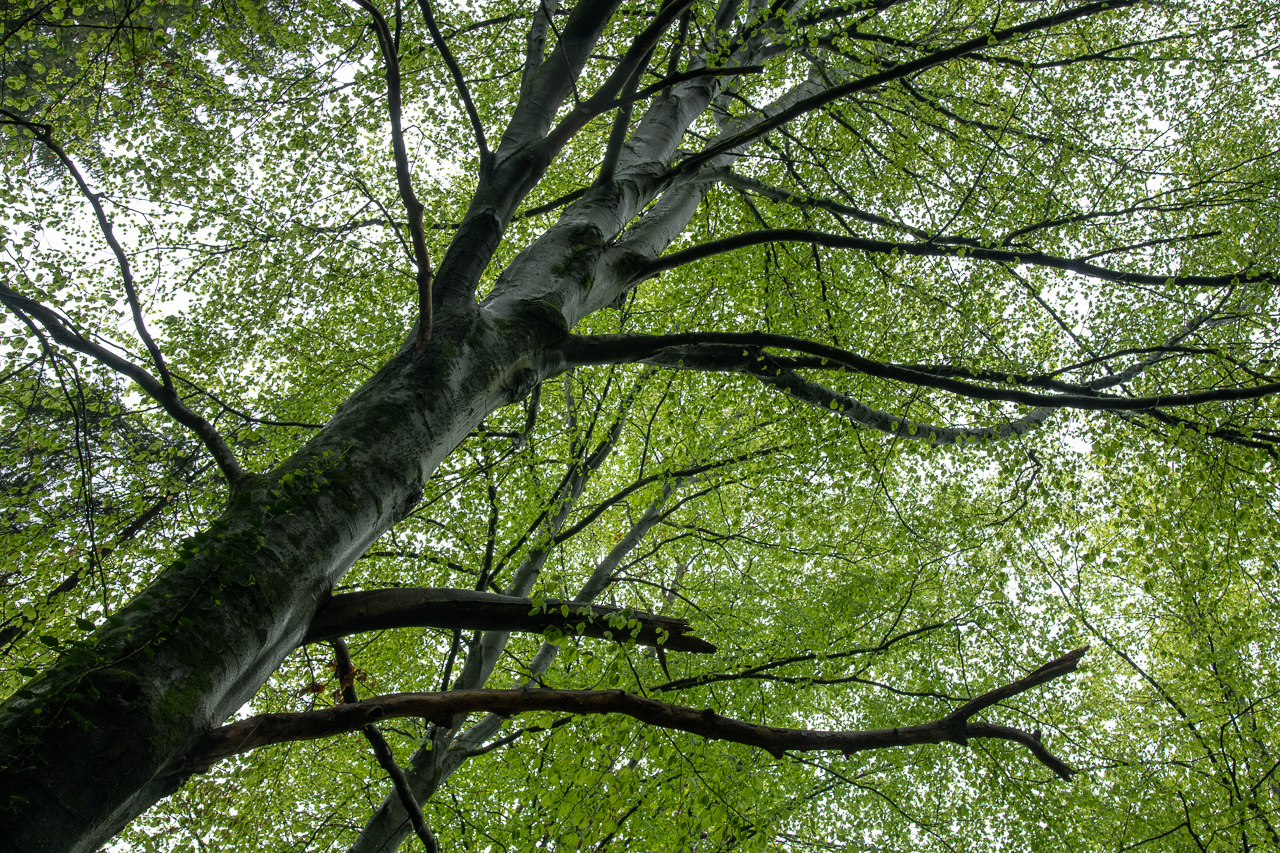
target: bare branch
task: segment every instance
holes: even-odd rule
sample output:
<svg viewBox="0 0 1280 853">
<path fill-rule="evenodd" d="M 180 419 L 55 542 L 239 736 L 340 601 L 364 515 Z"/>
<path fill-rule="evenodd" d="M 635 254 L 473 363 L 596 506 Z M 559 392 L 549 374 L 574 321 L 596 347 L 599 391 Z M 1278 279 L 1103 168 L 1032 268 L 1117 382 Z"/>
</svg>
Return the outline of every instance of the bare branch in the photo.
<svg viewBox="0 0 1280 853">
<path fill-rule="evenodd" d="M 480 689 L 435 693 L 406 693 L 389 695 L 327 709 L 297 713 L 262 714 L 212 730 L 190 754 L 180 772 L 203 769 L 213 762 L 269 744 L 324 738 L 397 717 L 423 717 L 443 726 L 451 726 L 458 715 L 481 710 L 506 717 L 538 710 L 575 714 L 623 714 L 653 726 L 688 732 L 710 740 L 724 740 L 764 749 L 778 758 L 788 751 L 837 751 L 844 754 L 909 745 L 951 743 L 966 745 L 970 739 L 995 738 L 1021 743 L 1064 780 L 1075 771 L 1043 748 L 1039 735 L 1000 725 L 970 722 L 954 713 L 933 722 L 888 729 L 857 731 L 831 731 L 764 726 L 722 716 L 711 709 L 700 710 L 653 700 L 622 691 L 531 689 L 495 690 Z M 1012 697 L 1040 683 L 1074 671 L 1084 648 L 1056 660 L 1026 677 L 999 688 L 961 707 L 959 711 Z"/>
<path fill-rule="evenodd" d="M 708 77 L 738 76 L 764 72 L 765 65 L 748 65 L 746 66 L 720 67 L 707 67 L 691 69 L 681 72 L 672 73 L 652 84 L 628 96 L 621 98 L 615 103 L 622 104 L 643 100 L 666 89 L 686 81 Z"/>
<path fill-rule="evenodd" d="M 565 194 L 545 203 L 523 211 L 513 217 L 513 221 L 520 220 L 550 212 L 575 201 L 585 195 L 587 188 L 583 187 Z"/>
<path fill-rule="evenodd" d="M 931 240 L 929 233 L 921 229 L 915 228 L 831 199 L 796 194 L 726 169 L 724 183 L 737 189 L 764 197 L 772 201 L 804 209 L 821 209 L 838 216 L 854 218 L 878 226 L 909 234 L 923 240 Z M 980 245 L 975 241 L 962 240 L 964 244 Z"/>
<path fill-rule="evenodd" d="M 1120 283 L 1153 286 L 1181 285 L 1190 287 L 1221 288 L 1235 285 L 1244 280 L 1257 280 L 1269 283 L 1280 283 L 1280 276 L 1273 272 L 1245 270 L 1218 276 L 1192 275 L 1155 275 L 1114 270 L 1083 261 L 1049 255 L 1033 250 L 994 249 L 973 245 L 957 245 L 958 241 L 935 239 L 923 242 L 896 242 L 800 229 L 783 228 L 761 230 L 712 241 L 657 258 L 639 267 L 636 272 L 637 278 L 648 277 L 701 259 L 747 247 L 776 242 L 801 242 L 830 248 L 853 249 L 870 253 L 922 257 L 957 257 L 1011 264 L 1024 264 L 1059 269 L 1098 279 Z"/>
<path fill-rule="evenodd" d="M 873 647 L 861 647 L 835 652 L 813 652 L 776 659 L 732 673 L 707 673 L 674 680 L 649 688 L 653 692 L 665 692 L 689 689 L 719 682 L 750 679 L 775 669 L 798 663 L 839 660 L 860 655 L 872 655 L 886 651 L 894 645 L 904 640 L 940 629 L 954 626 L 953 621 L 929 624 L 889 637 Z M 797 681 L 805 680 L 813 681 L 807 677 L 797 677 Z"/>
<path fill-rule="evenodd" d="M 675 471 L 667 471 L 641 478 L 616 492 L 611 496 L 597 504 L 582 518 L 569 528 L 553 536 L 553 544 L 560 544 L 588 528 L 603 513 L 643 487 L 666 478 L 677 479 L 690 478 L 723 467 L 758 458 L 769 456 L 781 450 L 780 446 L 770 446 L 744 455 L 702 464 Z"/>
<path fill-rule="evenodd" d="M 92 192 L 75 163 L 57 141 L 52 138 L 52 130 L 49 125 L 30 122 L 6 110 L 0 109 L 9 122 L 29 130 L 60 162 L 76 183 L 81 193 L 91 204 L 101 232 L 111 249 L 120 268 L 122 281 L 136 331 L 150 354 L 157 373 L 164 388 L 173 393 L 173 383 L 161 352 L 151 336 L 145 324 L 132 273 L 126 254 L 114 235 L 112 225 L 102 205 L 100 195 Z"/>
<path fill-rule="evenodd" d="M 1086 645 L 1070 652 L 1038 668 L 1022 678 L 992 690 L 966 703 L 943 718 L 943 723 L 961 727 L 966 724 L 970 718 L 989 707 L 1039 685 L 1076 670 L 1080 659 L 1088 652 L 1090 646 Z"/>
<path fill-rule="evenodd" d="M 363 726 L 362 731 L 380 765 L 389 776 L 416 832 L 428 853 L 439 853 L 439 846 L 434 836 L 426 825 L 424 816 L 414 797 L 403 770 L 396 761 L 388 743 L 375 724 Z M 335 639 L 332 644 L 335 654 L 335 668 L 341 687 L 343 704 L 351 704 L 358 702 L 354 686 L 354 668 L 347 645 L 342 639 Z"/>
<path fill-rule="evenodd" d="M 551 599 L 536 603 L 528 599 L 490 593 L 444 588 L 398 588 L 342 594 L 331 597 L 320 607 L 304 639 L 304 643 L 320 642 L 356 633 L 402 627 L 426 627 L 450 629 L 540 633 L 553 627 L 595 638 L 622 640 L 631 639 L 644 646 L 660 645 L 670 650 L 706 653 L 717 651 L 715 646 L 689 633 L 691 628 L 685 619 L 629 612 L 620 607 L 574 603 Z M 624 626 L 631 619 L 639 623 L 636 630 Z M 622 619 L 621 627 L 611 626 Z"/>
<path fill-rule="evenodd" d="M 230 405 L 213 393 L 182 376 L 178 374 L 177 379 L 188 386 L 195 392 L 215 403 L 224 410 L 249 423 L 278 427 L 290 427 L 310 429 L 323 429 L 325 425 L 306 422 L 286 421 L 256 417 Z"/>
</svg>

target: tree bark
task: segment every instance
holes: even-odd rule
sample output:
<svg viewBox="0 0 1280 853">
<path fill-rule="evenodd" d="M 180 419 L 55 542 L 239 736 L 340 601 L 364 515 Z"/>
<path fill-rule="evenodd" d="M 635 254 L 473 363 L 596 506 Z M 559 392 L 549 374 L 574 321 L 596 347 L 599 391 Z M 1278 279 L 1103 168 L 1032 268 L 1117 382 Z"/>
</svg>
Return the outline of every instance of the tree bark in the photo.
<svg viewBox="0 0 1280 853">
<path fill-rule="evenodd" d="M 318 606 L 349 566 L 418 500 L 427 477 L 485 415 L 516 398 L 528 371 L 545 372 L 537 354 L 563 334 L 562 323 L 517 306 L 438 319 L 434 346 L 419 353 L 403 350 L 337 411 L 328 427 L 282 467 L 267 474 L 247 476 L 211 529 L 189 541 L 180 559 L 92 636 L 65 650 L 56 666 L 0 707 L 0 801 L 5 811 L 0 851 L 92 851 L 184 780 L 176 770 L 204 733 L 243 705 L 305 635 Z"/>
<path fill-rule="evenodd" d="M 743 147 L 805 112 L 1024 34 L 1109 8 L 1096 2 L 976 39 L 856 81 L 833 86 L 815 73 L 768 105 L 724 126 L 706 148 L 673 167 L 682 138 L 726 83 L 718 76 L 678 82 L 646 110 L 606 180 L 591 187 L 501 273 L 482 306 L 475 292 L 516 210 L 569 135 L 614 96 L 581 105 L 553 131 L 552 126 L 617 3 L 613 0 L 582 0 L 557 30 L 556 61 L 542 61 L 544 30 L 531 33 L 519 101 L 431 285 L 431 302 L 421 313 L 431 328 L 409 336 L 410 342 L 342 405 L 325 428 L 282 466 L 264 474 L 236 474 L 226 510 L 143 592 L 86 640 L 67 644 L 58 663 L 0 707 L 0 851 L 92 851 L 183 780 L 204 737 L 248 701 L 296 645 L 351 626 L 312 627 L 334 584 L 363 552 L 414 507 L 430 475 L 487 414 L 524 396 L 538 383 L 569 364 L 562 342 L 579 320 L 610 305 L 642 280 L 694 254 L 655 260 L 682 234 L 721 167 L 733 162 Z M 763 26 L 741 37 L 730 62 L 752 63 L 769 33 Z M 715 717 L 692 712 L 685 730 L 716 734 Z M 923 743 L 964 738 L 939 721 Z M 1043 256 L 991 250 L 987 259 L 1043 260 Z M 656 27 L 627 54 L 645 55 L 662 29 Z M 826 239 L 866 251 L 886 249 L 888 244 Z M 477 669 L 496 656 L 496 639 L 475 656 Z M 821 243 L 810 231 L 772 234 Z M 415 796 L 433 784 L 421 775 L 412 779 Z M 614 95 L 627 84 L 621 75 L 610 83 Z M 504 713 L 526 707 L 505 698 Z M 683 6 L 671 4 L 665 27 Z M 532 585 L 537 567 L 519 582 Z"/>
</svg>

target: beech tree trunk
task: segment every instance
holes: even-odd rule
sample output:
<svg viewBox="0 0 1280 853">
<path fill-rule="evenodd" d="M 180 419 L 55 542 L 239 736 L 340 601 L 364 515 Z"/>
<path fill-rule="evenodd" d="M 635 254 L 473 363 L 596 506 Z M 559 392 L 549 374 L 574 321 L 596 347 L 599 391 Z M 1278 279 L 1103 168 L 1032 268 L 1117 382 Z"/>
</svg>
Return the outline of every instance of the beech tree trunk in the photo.
<svg viewBox="0 0 1280 853">
<path fill-rule="evenodd" d="M 733 247 L 725 241 L 657 260 L 685 230 L 699 204 L 747 145 L 796 116 L 1019 37 L 1138 2 L 1087 3 L 935 50 L 921 47 L 917 58 L 871 71 L 819 70 L 740 119 L 712 110 L 713 131 L 701 152 L 678 161 L 680 143 L 740 71 L 759 59 L 772 34 L 765 4 L 723 3 L 720 16 L 727 27 L 743 4 L 754 10 L 713 75 L 693 77 L 706 70 L 706 52 L 652 101 L 623 144 L 631 116 L 627 89 L 665 31 L 692 4 L 679 0 L 662 5 L 594 95 L 562 109 L 618 2 L 582 0 L 558 23 L 554 62 L 543 56 L 546 20 L 558 4 L 543 4 L 531 32 L 519 101 L 494 153 L 480 140 L 479 186 L 434 277 L 416 247 L 421 320 L 400 351 L 342 405 L 320 433 L 278 469 L 236 478 L 223 514 L 139 595 L 85 641 L 69 645 L 56 665 L 0 707 L 0 853 L 93 851 L 183 781 L 192 754 L 210 732 L 248 702 L 289 653 L 308 640 L 336 635 L 313 620 L 339 579 L 372 544 L 412 509 L 438 466 L 489 413 L 524 398 L 538 383 L 576 363 L 649 361 L 668 367 L 749 374 L 799 400 L 903 439 L 955 444 L 1021 434 L 1067 403 L 1022 390 L 992 389 L 979 398 L 1039 406 L 1019 420 L 990 429 L 923 429 L 774 367 L 762 350 L 775 340 L 702 336 L 699 342 L 648 339 L 647 347 L 565 340 L 578 322 L 678 263 Z M 598 177 L 546 232 L 508 263 L 482 302 L 476 292 L 516 210 L 559 152 L 589 120 L 616 111 L 622 117 Z M 357 853 L 395 849 L 407 831 L 404 806 L 394 793 L 386 799 L 354 846 Z M 429 795 L 463 759 L 427 742 L 406 768 L 406 786 L 419 799 Z M 1163 273 L 1140 277 L 1040 254 L 978 247 L 969 258 L 1038 264 L 1119 281 L 1167 281 Z M 467 657 L 458 687 L 482 688 L 507 637 L 498 626 Z M 896 242 L 826 238 L 798 229 L 777 229 L 753 241 L 798 240 L 881 254 L 900 251 Z M 411 194 L 396 101 L 391 111 L 397 170 L 411 229 L 421 230 L 422 207 Z M 978 397 L 975 383 L 903 367 L 892 379 Z M 963 244 L 930 239 L 911 244 L 913 254 L 964 258 Z M 606 560 L 574 601 L 591 602 L 617 563 Z M 484 742 L 499 726 L 494 716 L 455 736 L 463 744 Z M 1091 393 L 1128 379 L 1154 358 L 1083 388 Z M 1132 409 L 1199 401 L 1188 399 L 1124 400 L 1108 406 Z M 523 597 L 536 578 L 537 566 L 513 579 L 506 594 Z M 632 546 L 659 517 L 651 511 L 637 522 L 624 545 Z M 1185 282 L 1217 287 L 1236 276 L 1184 277 Z M 960 738 L 952 729 L 932 728 L 929 742 Z M 536 674 L 555 654 L 545 648 L 529 666 Z M 388 98 L 400 98 L 389 58 Z M 1096 407 L 1092 393 L 1064 399 Z M 1271 384 L 1247 391 L 1256 397 L 1280 390 Z"/>
<path fill-rule="evenodd" d="M 187 556 L 168 569 L 85 646 L 65 655 L 59 666 L 0 710 L 0 748 L 10 768 L 0 779 L 0 797 L 7 810 L 0 846 L 4 851 L 93 850 L 184 779 L 172 770 L 202 735 L 243 706 L 305 634 L 317 607 L 333 585 L 370 544 L 414 505 L 429 474 L 484 415 L 511 400 L 520 375 L 558 332 L 555 325 L 485 312 L 436 324 L 438 345 L 425 353 L 402 352 L 340 410 L 329 427 L 283 468 L 247 479 L 234 493 L 225 512 L 206 534 L 192 541 Z M 445 358 L 441 349 L 452 346 L 459 355 Z"/>
<path fill-rule="evenodd" d="M 435 468 L 489 412 L 519 400 L 566 363 L 557 347 L 574 323 L 625 293 L 636 260 L 651 261 L 682 231 L 706 188 L 698 184 L 669 191 L 625 242 L 605 247 L 671 180 L 664 170 L 685 128 L 708 105 L 714 90 L 708 81 L 687 82 L 650 110 L 629 144 L 614 181 L 593 188 L 504 271 L 486 302 L 477 308 L 474 290 L 508 220 L 549 161 L 543 139 L 552 116 L 572 84 L 571 72 L 559 65 L 534 78 L 533 91 L 523 99 L 435 279 L 432 343 L 419 351 L 408 344 L 342 406 L 322 432 L 279 469 L 247 477 L 233 489 L 226 511 L 206 533 L 193 539 L 182 557 L 83 646 L 0 708 L 0 754 L 9 768 L 0 782 L 6 829 L 0 851 L 92 851 L 184 780 L 176 768 L 202 736 L 241 707 L 305 636 L 318 606 L 352 563 L 415 504 Z M 611 8 L 595 9 L 580 48 L 584 56 Z M 561 37 L 569 40 L 578 10 Z"/>
</svg>

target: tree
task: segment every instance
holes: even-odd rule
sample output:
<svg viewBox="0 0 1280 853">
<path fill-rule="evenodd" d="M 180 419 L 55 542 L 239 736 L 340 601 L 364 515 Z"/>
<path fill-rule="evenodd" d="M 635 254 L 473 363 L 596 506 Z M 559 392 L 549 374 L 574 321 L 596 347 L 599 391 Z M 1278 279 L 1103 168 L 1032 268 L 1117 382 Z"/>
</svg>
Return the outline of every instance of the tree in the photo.
<svg viewBox="0 0 1280 853">
<path fill-rule="evenodd" d="M 838 849 L 1193 846 L 1215 850 L 1277 845 L 1275 508 L 1277 127 L 1276 4 L 873 0 L 825 5 L 795 1 L 442 5 L 269 0 L 161 5 L 21 0 L 5 9 L 3 301 L 11 347 L 4 370 L 5 702 L 0 712 L 4 850 L 93 850 L 117 834 L 135 849 L 240 848 L 394 850 L 409 835 L 449 848 Z"/>
</svg>

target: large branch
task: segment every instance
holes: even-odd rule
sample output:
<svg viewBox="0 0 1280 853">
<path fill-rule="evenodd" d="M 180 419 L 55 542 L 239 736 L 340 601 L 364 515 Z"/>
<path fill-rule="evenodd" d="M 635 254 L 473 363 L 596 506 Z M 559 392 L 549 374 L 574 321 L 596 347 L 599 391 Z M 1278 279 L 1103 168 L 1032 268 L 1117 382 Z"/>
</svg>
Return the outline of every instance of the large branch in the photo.
<svg viewBox="0 0 1280 853">
<path fill-rule="evenodd" d="M 739 149 L 758 138 L 798 117 L 853 94 L 877 88 L 896 80 L 905 79 L 990 46 L 1009 42 L 1023 35 L 1052 28 L 1072 21 L 1136 4 L 1143 0 L 1100 0 L 1095 2 L 1069 9 L 975 38 L 925 56 L 826 90 L 797 102 L 740 133 L 723 140 L 684 160 L 671 170 L 676 174 L 689 173 L 725 154 Z"/>
<path fill-rule="evenodd" d="M 525 56 L 521 74 L 520 98 L 525 98 L 534 73 L 540 66 L 544 58 L 547 28 L 558 5 L 558 0 L 542 0 L 533 14 L 533 21 L 526 36 Z"/>
<path fill-rule="evenodd" d="M 595 638 L 622 640 L 633 639 L 642 645 L 663 647 L 670 650 L 705 653 L 716 652 L 716 646 L 690 634 L 691 628 L 685 619 L 628 612 L 619 607 L 574 603 L 551 599 L 537 604 L 524 598 L 458 589 L 413 588 L 368 591 L 335 595 L 320 607 L 304 639 L 305 643 L 319 642 L 362 632 L 408 627 L 541 633 L 550 627 Z M 635 632 L 625 624 L 633 620 L 640 624 Z"/>
<path fill-rule="evenodd" d="M 577 105 L 548 135 L 545 141 L 546 149 L 554 155 L 593 117 L 611 108 L 632 82 L 638 79 L 653 50 L 669 26 L 693 5 L 694 0 L 673 0 L 664 5 L 648 26 L 637 35 L 613 71 L 590 98 Z"/>
<path fill-rule="evenodd" d="M 1019 265 L 1030 265 L 1058 269 L 1105 281 L 1148 286 L 1179 285 L 1193 287 L 1220 288 L 1235 285 L 1246 279 L 1274 283 L 1280 280 L 1275 272 L 1245 271 L 1216 276 L 1194 275 L 1156 275 L 1121 271 L 1078 260 L 1049 255 L 1037 251 L 998 249 L 969 245 L 958 245 L 953 241 L 895 242 L 802 229 L 781 228 L 760 230 L 712 241 L 659 257 L 637 268 L 636 278 L 644 278 L 699 260 L 738 249 L 774 242 L 801 242 L 829 248 L 850 249 L 879 254 L 925 257 L 957 257 Z"/>
<path fill-rule="evenodd" d="M 1265 383 L 1253 386 L 1137 397 L 1076 394 L 1043 394 L 1017 389 L 988 387 L 867 358 L 835 347 L 788 336 L 764 333 L 706 333 L 667 335 L 627 335 L 569 336 L 561 348 L 568 365 L 640 362 L 667 366 L 728 372 L 759 373 L 761 366 L 768 367 L 769 356 L 761 351 L 762 347 L 782 348 L 807 353 L 868 376 L 951 392 L 971 399 L 1008 402 L 1035 407 L 1114 411 L 1140 411 L 1163 407 L 1190 406 L 1208 403 L 1255 399 L 1280 393 L 1280 383 Z"/>
<path fill-rule="evenodd" d="M 966 745 L 970 739 L 993 738 L 1014 741 L 1026 747 L 1059 777 L 1067 780 L 1075 771 L 1045 748 L 1039 734 L 997 724 L 968 721 L 973 712 L 1075 670 L 1087 646 L 1063 656 L 1019 680 L 1003 686 L 930 723 L 864 731 L 832 731 L 764 726 L 722 716 L 711 709 L 700 710 L 657 701 L 622 691 L 556 690 L 467 690 L 444 693 L 403 693 L 308 712 L 263 714 L 212 730 L 191 754 L 179 772 L 204 768 L 219 760 L 271 744 L 331 737 L 395 717 L 422 717 L 446 727 L 460 714 L 481 710 L 505 716 L 537 711 L 577 714 L 625 714 L 650 725 L 688 732 L 710 740 L 724 740 L 764 749 L 778 758 L 788 751 L 838 751 L 847 756 L 856 752 L 902 746 L 950 742 Z"/>
<path fill-rule="evenodd" d="M 501 159 L 505 151 L 512 151 L 530 144 L 538 145 L 547 135 L 563 102 L 572 93 L 576 96 L 576 82 L 595 45 L 617 9 L 618 0 L 577 0 L 562 28 L 557 28 L 552 19 L 552 11 L 558 7 L 558 2 L 541 2 L 541 14 L 536 16 L 530 32 L 520 96 L 498 148 L 497 158 Z M 549 55 L 543 56 L 547 28 L 556 34 L 556 44 Z"/>
</svg>

